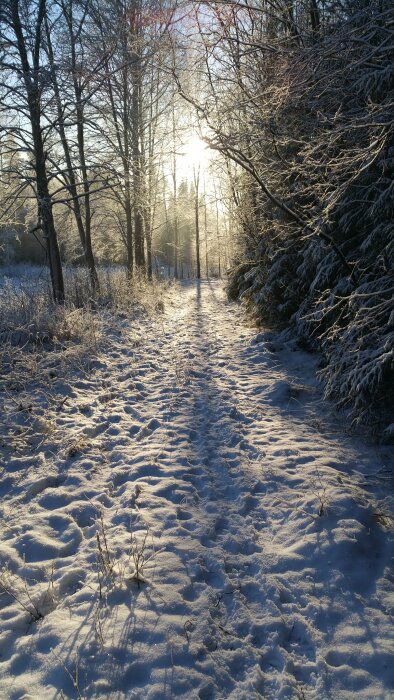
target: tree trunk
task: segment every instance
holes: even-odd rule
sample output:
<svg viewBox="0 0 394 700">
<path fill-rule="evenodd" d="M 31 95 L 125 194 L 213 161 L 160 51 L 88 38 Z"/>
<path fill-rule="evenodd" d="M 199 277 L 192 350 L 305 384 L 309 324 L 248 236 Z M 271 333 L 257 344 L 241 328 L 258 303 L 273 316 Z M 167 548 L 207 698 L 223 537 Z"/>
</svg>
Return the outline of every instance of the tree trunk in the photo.
<svg viewBox="0 0 394 700">
<path fill-rule="evenodd" d="M 144 269 L 145 265 L 144 240 L 143 214 L 142 209 L 143 205 L 142 198 L 143 189 L 142 184 L 141 157 L 140 148 L 140 107 L 141 96 L 140 73 L 140 59 L 136 52 L 133 56 L 132 83 L 132 141 L 133 163 L 134 203 L 134 231 L 135 263 L 137 268 Z"/>
<path fill-rule="evenodd" d="M 83 185 L 85 212 L 85 248 L 84 252 L 86 264 L 89 270 L 90 279 L 93 293 L 99 291 L 99 284 L 92 247 L 91 234 L 91 219 L 90 196 L 90 188 L 88 180 L 88 174 L 85 157 L 84 136 L 84 123 L 83 108 L 81 102 L 81 96 L 78 92 L 76 96 L 77 100 L 77 135 L 79 155 L 80 164 L 83 181 Z"/>
<path fill-rule="evenodd" d="M 173 152 L 172 172 L 173 188 L 174 225 L 174 277 L 178 279 L 178 249 L 179 245 L 178 224 L 178 213 L 177 180 L 177 171 L 176 148 L 175 108 L 173 104 L 172 113 L 172 120 Z"/>
<path fill-rule="evenodd" d="M 312 30 L 314 37 L 315 42 L 320 30 L 320 15 L 318 5 L 316 0 L 310 0 L 310 17 Z"/>
<path fill-rule="evenodd" d="M 127 256 L 127 272 L 129 277 L 132 277 L 133 273 L 133 267 L 134 263 L 133 258 L 133 230 L 132 217 L 131 194 L 130 179 L 129 166 L 127 161 L 127 165 L 124 166 L 125 186 L 125 200 L 124 200 L 126 219 L 126 234 Z"/>
<path fill-rule="evenodd" d="M 35 163 L 37 187 L 38 207 L 38 216 L 46 243 L 50 272 L 53 296 L 55 302 L 61 304 L 65 301 L 63 274 L 60 254 L 54 222 L 52 208 L 52 202 L 49 194 L 45 163 L 44 151 L 37 147 L 35 142 Z"/>
<path fill-rule="evenodd" d="M 12 25 L 17 40 L 18 50 L 22 67 L 33 140 L 34 163 L 36 178 L 39 223 L 42 229 L 46 245 L 52 286 L 53 298 L 56 303 L 64 304 L 64 284 L 61 260 L 52 208 L 52 202 L 49 190 L 48 178 L 46 170 L 46 161 L 41 124 L 41 106 L 39 80 L 39 56 L 41 41 L 41 31 L 46 11 L 46 0 L 40 0 L 38 10 L 34 41 L 33 60 L 33 67 L 30 66 L 25 40 L 19 15 L 19 0 L 12 0 L 11 6 L 12 16 Z"/>
<path fill-rule="evenodd" d="M 196 253 L 196 257 L 197 279 L 201 279 L 200 254 L 200 240 L 199 217 L 199 174 L 200 176 L 199 170 L 194 172 L 195 198 L 195 235 Z"/>
<path fill-rule="evenodd" d="M 151 231 L 150 222 L 145 222 L 146 243 L 147 245 L 147 275 L 149 280 L 152 280 L 152 236 Z"/>
<path fill-rule="evenodd" d="M 72 206 L 81 243 L 82 249 L 85 255 L 86 244 L 85 231 L 82 219 L 82 214 L 78 195 L 77 184 L 73 168 L 70 150 L 65 130 L 64 117 L 64 113 L 61 102 L 60 92 L 55 67 L 53 49 L 48 23 L 46 19 L 45 23 L 48 55 L 50 64 L 52 84 L 54 91 L 56 101 L 58 128 L 60 138 L 62 145 L 67 167 L 67 172 L 68 190 L 73 201 Z"/>
<path fill-rule="evenodd" d="M 130 158 L 129 135 L 129 101 L 128 94 L 129 90 L 128 77 L 128 57 L 127 36 L 123 31 L 122 38 L 122 47 L 125 64 L 122 70 L 122 84 L 123 112 L 122 117 L 123 139 L 123 144 L 118 124 L 116 114 L 116 109 L 111 88 L 110 93 L 111 103 L 116 129 L 118 141 L 122 156 L 125 189 L 124 200 L 126 219 L 126 235 L 127 257 L 127 273 L 129 278 L 133 276 L 134 256 L 133 229 L 132 218 L 131 188 L 130 175 Z"/>
<path fill-rule="evenodd" d="M 206 183 L 204 177 L 204 221 L 205 243 L 205 262 L 206 274 L 206 278 L 209 279 L 209 269 L 208 246 L 208 217 L 207 212 L 206 189 Z"/>
<path fill-rule="evenodd" d="M 61 107 L 59 94 L 56 96 L 56 74 L 53 68 L 51 77 L 55 77 L 54 84 L 57 103 L 58 115 L 60 115 L 59 123 L 63 131 L 61 138 L 65 154 L 71 188 L 74 192 L 74 211 L 79 233 L 83 247 L 85 263 L 89 273 L 92 292 L 94 295 L 99 289 L 99 284 L 92 247 L 91 232 L 90 189 L 88 179 L 88 174 L 85 155 L 84 132 L 84 108 L 79 76 L 81 71 L 77 64 L 76 49 L 76 38 L 73 27 L 73 11 L 72 2 L 67 6 L 62 2 L 63 14 L 67 25 L 71 52 L 71 61 L 72 81 L 75 97 L 77 128 L 77 139 L 79 162 L 82 178 L 83 197 L 85 210 L 85 223 L 83 227 L 82 212 L 77 187 L 77 183 L 73 169 L 64 127 L 64 115 Z M 52 51 L 50 40 L 48 38 L 48 49 Z M 49 37 L 48 24 L 47 26 L 47 37 Z"/>
<path fill-rule="evenodd" d="M 88 172 L 86 164 L 85 151 L 84 118 L 84 107 L 82 97 L 82 90 L 78 77 L 80 70 L 78 70 L 76 54 L 76 42 L 73 29 L 73 22 L 71 4 L 70 11 L 66 14 L 66 19 L 68 26 L 71 49 L 71 65 L 74 91 L 76 103 L 77 133 L 77 139 L 79 159 L 82 178 L 82 185 L 84 197 L 85 217 L 85 246 L 84 253 L 86 264 L 89 270 L 91 285 L 94 294 L 99 288 L 98 276 L 95 265 L 91 239 L 91 219 L 90 196 L 90 188 L 88 178 Z"/>
<path fill-rule="evenodd" d="M 219 228 L 219 211 L 217 199 L 216 194 L 216 188 L 215 191 L 216 213 L 216 234 L 218 250 L 218 274 L 220 280 L 221 278 L 221 246 Z"/>
</svg>

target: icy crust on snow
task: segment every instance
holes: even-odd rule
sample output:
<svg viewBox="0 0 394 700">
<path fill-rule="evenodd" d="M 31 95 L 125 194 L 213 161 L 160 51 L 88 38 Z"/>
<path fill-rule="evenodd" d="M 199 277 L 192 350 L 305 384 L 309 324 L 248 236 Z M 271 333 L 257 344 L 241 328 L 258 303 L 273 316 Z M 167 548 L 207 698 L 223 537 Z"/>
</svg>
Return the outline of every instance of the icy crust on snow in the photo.
<svg viewBox="0 0 394 700">
<path fill-rule="evenodd" d="M 314 376 L 316 358 L 294 349 L 290 341 L 248 326 L 239 307 L 227 303 L 220 283 L 184 284 L 168 294 L 163 312 L 154 320 L 114 318 L 105 353 L 98 357 L 89 373 L 78 367 L 72 375 L 52 372 L 52 378 L 3 396 L 2 446 L 0 563 L 3 594 L 0 598 L 0 697 L 9 699 L 104 698 L 158 700 L 174 697 L 239 700 L 301 698 L 364 699 L 390 698 L 394 680 L 392 609 L 394 600 L 390 564 L 394 524 L 388 498 L 392 492 L 392 452 L 350 438 L 322 401 Z M 48 406 L 45 381 L 56 401 Z M 137 577 L 135 557 L 141 555 L 142 569 Z"/>
</svg>

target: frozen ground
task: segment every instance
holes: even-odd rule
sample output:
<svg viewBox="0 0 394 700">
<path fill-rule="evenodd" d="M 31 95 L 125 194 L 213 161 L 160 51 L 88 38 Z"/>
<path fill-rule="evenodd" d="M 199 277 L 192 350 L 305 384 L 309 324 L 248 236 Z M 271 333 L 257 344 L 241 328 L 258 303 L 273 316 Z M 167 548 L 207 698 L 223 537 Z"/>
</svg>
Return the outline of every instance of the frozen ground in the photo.
<svg viewBox="0 0 394 700">
<path fill-rule="evenodd" d="M 129 320 L 123 315 L 113 318 L 106 348 L 87 371 L 85 365 L 66 372 L 51 356 L 32 385 L 7 385 L 2 399 L 1 552 L 3 595 L 0 599 L 0 697 L 14 700 L 70 698 L 241 700 L 295 698 L 341 700 L 391 698 L 394 679 L 392 609 L 394 600 L 389 564 L 394 532 L 388 498 L 392 490 L 392 452 L 351 438 L 322 402 L 314 377 L 315 359 L 268 333 L 258 333 L 246 323 L 241 308 L 227 303 L 220 283 L 188 283 L 169 292 L 157 317 Z"/>
</svg>

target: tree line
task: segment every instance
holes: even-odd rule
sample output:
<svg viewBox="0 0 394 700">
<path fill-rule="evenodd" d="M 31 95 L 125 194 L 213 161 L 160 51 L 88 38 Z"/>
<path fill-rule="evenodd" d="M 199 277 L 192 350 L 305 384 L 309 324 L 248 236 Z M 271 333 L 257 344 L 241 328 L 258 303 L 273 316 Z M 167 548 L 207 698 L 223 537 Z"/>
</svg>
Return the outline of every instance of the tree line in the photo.
<svg viewBox="0 0 394 700">
<path fill-rule="evenodd" d="M 54 299 L 63 303 L 64 292 L 58 229 L 69 230 L 60 243 L 66 248 L 71 248 L 72 231 L 77 233 L 79 255 L 73 255 L 89 269 L 92 294 L 98 291 L 95 248 L 116 248 L 120 243 L 129 274 L 138 269 L 151 277 L 153 271 L 152 240 L 156 235 L 161 262 L 169 267 L 176 276 L 185 269 L 201 274 L 200 245 L 191 253 L 187 241 L 190 236 L 179 208 L 188 209 L 178 159 L 193 118 L 186 113 L 173 76 L 174 66 L 184 61 L 187 51 L 174 29 L 183 22 L 182 11 L 174 1 L 116 0 L 4 0 L 0 12 L 0 91 L 1 223 L 19 233 L 29 212 L 28 238 L 35 237 L 45 249 L 49 265 Z M 205 263 L 207 271 L 221 268 L 227 252 L 219 250 L 219 236 L 205 227 L 205 254 L 210 247 L 211 262 Z M 214 218 L 217 200 L 205 193 L 197 198 L 197 212 L 207 212 L 207 199 L 210 218 Z M 195 188 L 187 192 L 193 209 L 196 201 Z M 32 212 L 37 206 L 36 219 L 32 224 Z"/>
</svg>

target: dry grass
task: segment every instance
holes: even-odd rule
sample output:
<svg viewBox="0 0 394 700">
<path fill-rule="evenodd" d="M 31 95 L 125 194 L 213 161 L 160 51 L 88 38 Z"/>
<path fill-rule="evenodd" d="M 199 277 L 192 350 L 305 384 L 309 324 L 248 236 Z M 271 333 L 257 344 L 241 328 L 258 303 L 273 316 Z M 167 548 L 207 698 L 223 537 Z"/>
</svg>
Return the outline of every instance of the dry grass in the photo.
<svg viewBox="0 0 394 700">
<path fill-rule="evenodd" d="M 64 306 L 53 305 L 47 271 L 27 266 L 15 266 L 3 270 L 3 280 L 0 284 L 0 343 L 22 347 L 38 345 L 44 346 L 54 342 L 82 342 L 91 330 L 93 317 L 97 317 L 100 310 L 110 309 L 118 313 L 155 313 L 164 311 L 164 302 L 163 295 L 166 284 L 155 280 L 150 282 L 142 275 L 137 274 L 130 280 L 125 269 L 121 267 L 103 268 L 98 270 L 100 289 L 99 293 L 93 299 L 91 292 L 88 273 L 84 268 L 64 268 L 64 277 L 66 301 Z"/>
<path fill-rule="evenodd" d="M 81 359 L 94 357 L 104 342 L 104 326 L 111 322 L 114 314 L 125 317 L 156 314 L 164 310 L 164 282 L 149 282 L 141 275 L 129 280 L 124 268 L 99 269 L 100 292 L 92 299 L 88 273 L 82 268 L 64 268 L 66 302 L 64 306 L 55 305 L 52 301 L 47 272 L 34 267 L 24 266 L 14 266 L 3 271 L 3 280 L 0 284 L 0 353 L 2 362 L 3 374 L 12 375 L 15 367 L 19 370 L 22 360 L 29 375 L 34 375 L 37 363 L 44 355 L 53 352 L 57 353 L 62 362 L 69 356 L 74 366 Z"/>
</svg>

